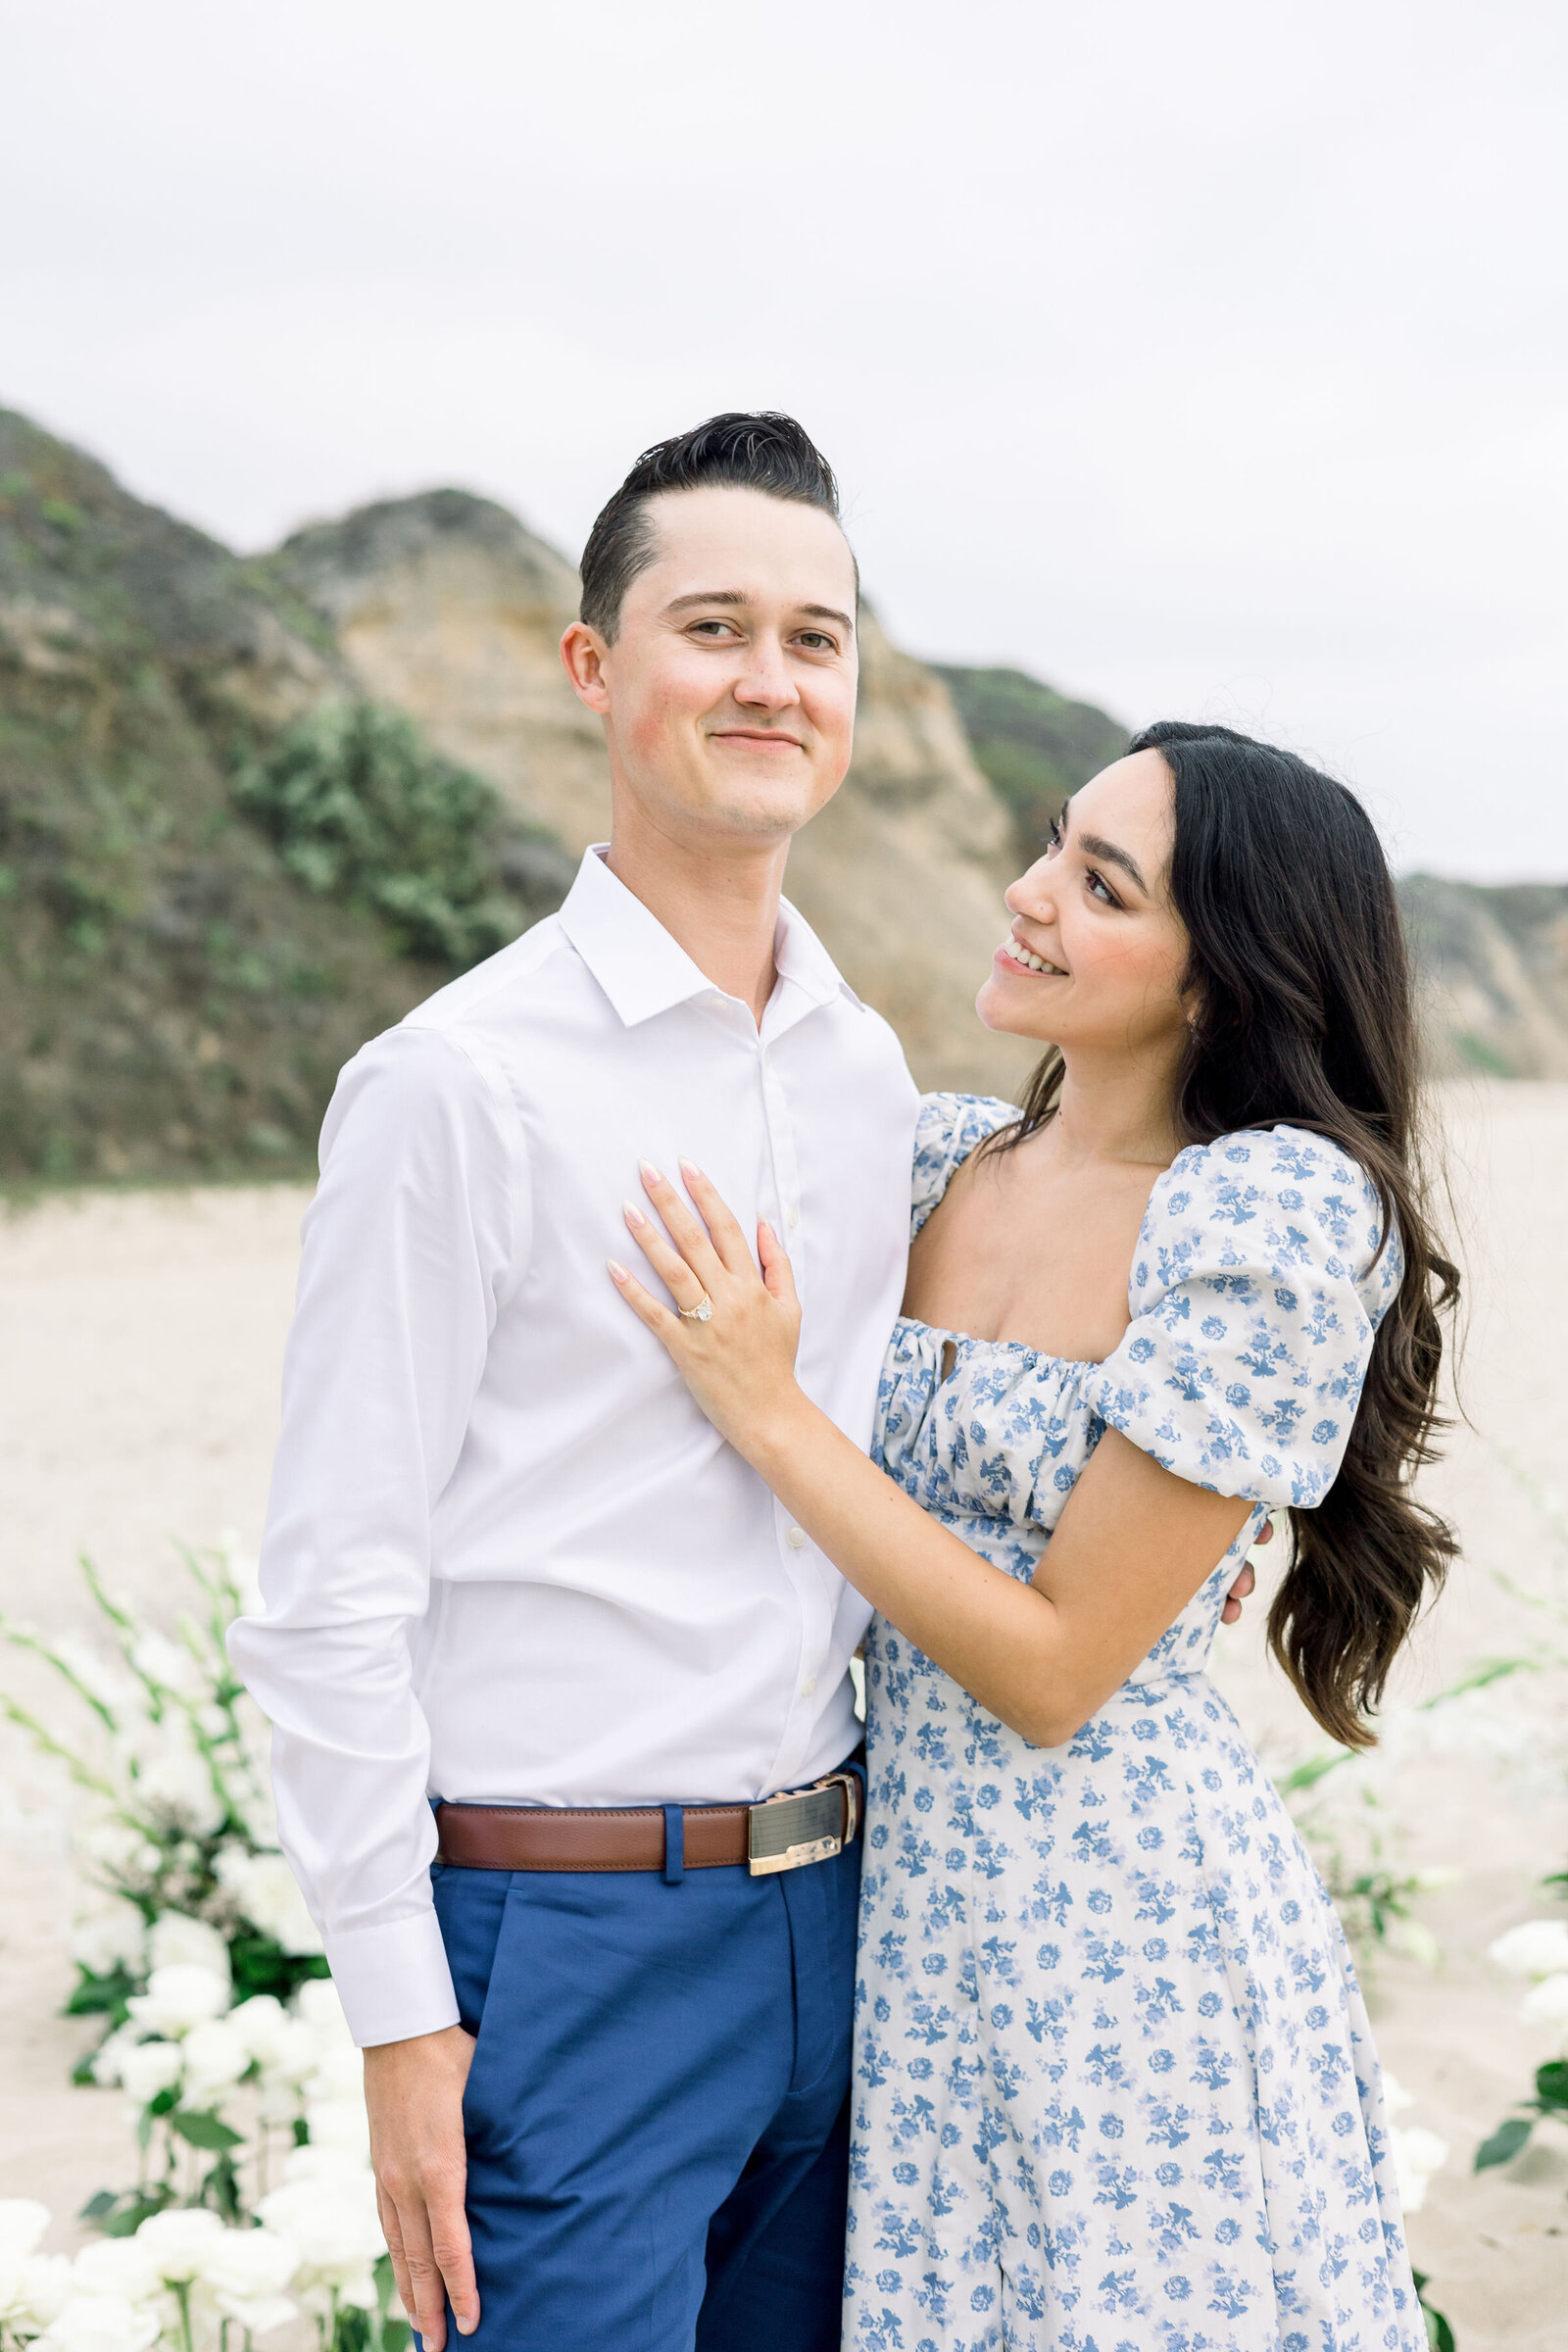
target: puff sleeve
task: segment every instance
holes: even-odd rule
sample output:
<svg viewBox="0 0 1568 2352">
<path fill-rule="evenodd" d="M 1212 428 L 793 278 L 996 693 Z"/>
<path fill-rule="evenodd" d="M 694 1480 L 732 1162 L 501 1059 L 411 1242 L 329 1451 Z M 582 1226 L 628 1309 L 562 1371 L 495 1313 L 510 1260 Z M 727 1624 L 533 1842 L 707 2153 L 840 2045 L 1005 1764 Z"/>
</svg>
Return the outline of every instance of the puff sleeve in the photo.
<svg viewBox="0 0 1568 2352">
<path fill-rule="evenodd" d="M 1182 1152 L 1153 1189 L 1133 1263 L 1128 1296 L 1134 1320 L 1119 1347 L 1091 1376 L 1090 1400 L 1101 1417 L 1175 1475 L 1222 1494 L 1277 1506 L 1318 1504 L 1339 1472 L 1357 1408 L 1376 1330 L 1403 1273 L 1397 1234 L 1383 1247 L 1383 1216 L 1375 1189 L 1361 1167 L 1326 1139 L 1288 1127 L 1233 1134 Z"/>
<path fill-rule="evenodd" d="M 942 1199 L 956 1169 L 988 1137 L 1019 1116 L 1016 1106 L 997 1099 L 953 1093 L 923 1095 L 918 1107 L 912 1166 L 910 1238 L 912 1242 Z"/>
</svg>

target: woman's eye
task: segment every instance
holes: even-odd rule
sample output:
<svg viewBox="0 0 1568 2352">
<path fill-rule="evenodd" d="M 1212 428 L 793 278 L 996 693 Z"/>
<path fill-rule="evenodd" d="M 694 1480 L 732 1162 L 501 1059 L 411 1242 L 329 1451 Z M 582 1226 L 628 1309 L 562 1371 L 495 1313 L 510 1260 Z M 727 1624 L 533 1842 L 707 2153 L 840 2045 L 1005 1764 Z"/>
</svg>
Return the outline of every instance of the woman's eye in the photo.
<svg viewBox="0 0 1568 2352">
<path fill-rule="evenodd" d="M 1121 904 L 1098 870 L 1090 869 L 1086 877 L 1087 885 L 1091 892 L 1099 896 L 1102 902 L 1113 906 Z"/>
<path fill-rule="evenodd" d="M 1048 832 L 1046 853 L 1047 857 L 1056 855 L 1062 847 L 1063 838 L 1059 822 L 1053 819 Z"/>
</svg>

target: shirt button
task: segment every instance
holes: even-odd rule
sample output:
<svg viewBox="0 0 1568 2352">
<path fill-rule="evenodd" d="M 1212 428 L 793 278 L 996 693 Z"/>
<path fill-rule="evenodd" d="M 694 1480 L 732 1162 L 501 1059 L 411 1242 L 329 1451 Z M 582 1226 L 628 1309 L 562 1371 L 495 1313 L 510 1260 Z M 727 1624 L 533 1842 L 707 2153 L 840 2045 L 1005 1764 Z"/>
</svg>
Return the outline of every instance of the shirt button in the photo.
<svg viewBox="0 0 1568 2352">
<path fill-rule="evenodd" d="M 804 1681 L 801 1687 L 802 1695 L 808 1698 L 813 1694 L 816 1687 L 816 1678 L 808 1675 Z"/>
<path fill-rule="evenodd" d="M 716 994 L 710 996 L 706 1000 L 709 1009 L 721 1010 L 725 1008 L 726 1001 L 723 996 Z"/>
<path fill-rule="evenodd" d="M 798 1526 L 791 1526 L 786 1533 L 785 1541 L 789 1547 L 797 1550 L 804 1547 L 808 1540 L 804 1530 Z"/>
<path fill-rule="evenodd" d="M 787 1224 L 793 1229 L 799 1224 L 799 1210 L 797 1205 L 792 1203 L 788 1207 L 786 1213 Z"/>
<path fill-rule="evenodd" d="M 762 1063 L 766 1067 L 771 1067 L 771 1055 L 770 1049 L 763 1048 L 760 1056 Z"/>
</svg>

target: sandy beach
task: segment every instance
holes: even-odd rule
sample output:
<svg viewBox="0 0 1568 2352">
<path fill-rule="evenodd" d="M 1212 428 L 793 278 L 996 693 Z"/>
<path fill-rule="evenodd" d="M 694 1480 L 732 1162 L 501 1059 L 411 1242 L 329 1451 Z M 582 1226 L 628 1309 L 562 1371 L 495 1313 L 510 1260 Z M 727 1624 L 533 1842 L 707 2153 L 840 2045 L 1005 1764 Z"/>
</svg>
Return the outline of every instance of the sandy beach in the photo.
<svg viewBox="0 0 1568 2352">
<path fill-rule="evenodd" d="M 1556 2049 L 1548 2031 L 1516 2022 L 1523 1987 L 1488 1964 L 1485 1946 L 1507 1926 L 1555 1908 L 1534 1882 L 1568 1862 L 1568 1786 L 1561 1730 L 1568 1674 L 1550 1658 L 1568 1647 L 1568 1224 L 1561 1207 L 1568 1155 L 1568 1087 L 1515 1084 L 1453 1089 L 1440 1099 L 1468 1283 L 1461 1423 L 1426 1492 L 1459 1526 L 1465 1559 L 1402 1669 L 1387 1757 L 1344 1774 L 1346 1835 L 1361 1836 L 1373 1794 L 1401 1869 L 1452 1868 L 1459 1877 L 1419 1910 L 1442 1951 L 1436 1967 L 1397 1953 L 1380 1959 L 1370 1981 L 1383 2059 L 1416 2099 L 1407 2119 L 1443 2135 L 1452 2152 L 1410 2225 L 1412 2250 L 1466 2352 L 1561 2352 L 1568 2327 L 1568 2133 L 1546 2126 L 1507 2172 L 1473 2177 L 1471 2155 Z M 48 1629 L 91 1629 L 74 1565 L 78 1550 L 150 1606 L 175 1605 L 179 1576 L 171 1539 L 201 1544 L 231 1529 L 253 1549 L 262 1524 L 305 1191 L 280 1187 L 58 1196 L 0 1215 L 0 1609 Z M 66 1798 L 9 1728 L 0 1740 L 0 1836 L 6 1886 L 0 1941 L 0 2194 L 42 2196 L 58 2215 L 52 2246 L 69 2243 L 64 2221 L 100 2185 L 122 2185 L 134 2166 L 122 2094 L 67 2086 L 87 2029 L 56 2014 L 73 1978 L 65 1947 L 79 1895 L 68 1863 Z M 1225 1641 L 1218 1675 L 1272 1767 L 1322 1744 L 1262 1652 L 1262 1606 Z M 1471 1699 L 1411 1713 L 1483 1661 L 1514 1657 L 1530 1665 Z M 26 1659 L 0 1658 L 6 1687 L 36 1702 L 45 1685 Z"/>
</svg>

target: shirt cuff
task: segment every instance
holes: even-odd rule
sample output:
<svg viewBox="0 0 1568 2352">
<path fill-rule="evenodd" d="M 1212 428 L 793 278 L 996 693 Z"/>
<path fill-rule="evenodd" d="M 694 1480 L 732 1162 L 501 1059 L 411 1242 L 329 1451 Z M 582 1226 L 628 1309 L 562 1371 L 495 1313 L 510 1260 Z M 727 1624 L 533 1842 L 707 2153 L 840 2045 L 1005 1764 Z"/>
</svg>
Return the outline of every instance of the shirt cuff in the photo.
<svg viewBox="0 0 1568 2352">
<path fill-rule="evenodd" d="M 440 1927 L 433 1906 L 388 1923 L 325 1935 L 323 1939 L 330 1972 L 356 2044 L 366 2048 L 441 2031 L 461 2021 Z"/>
</svg>

